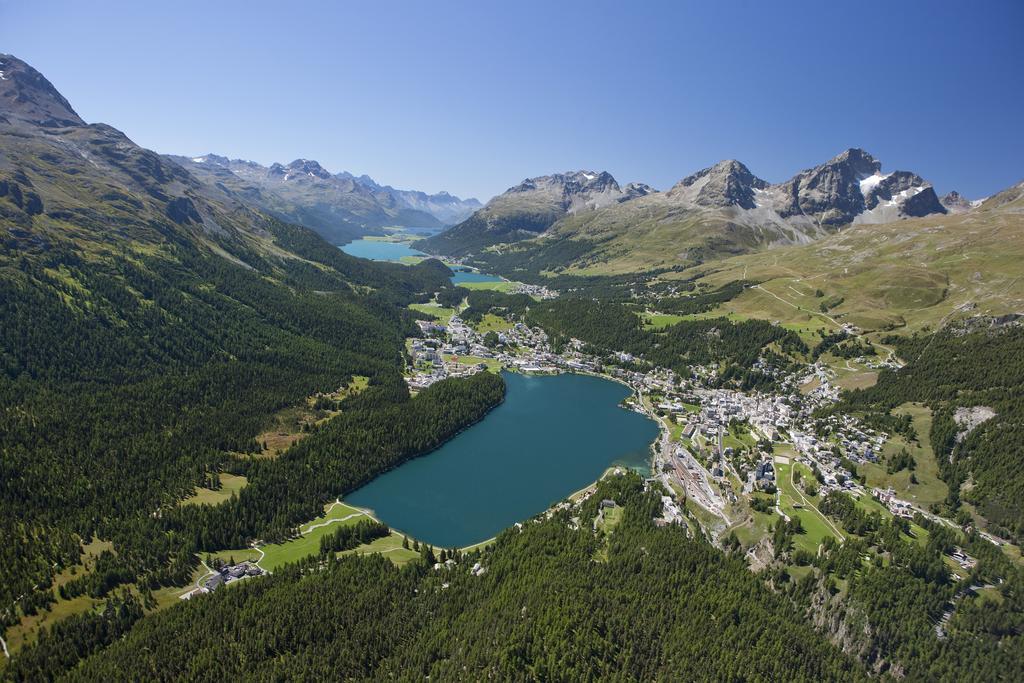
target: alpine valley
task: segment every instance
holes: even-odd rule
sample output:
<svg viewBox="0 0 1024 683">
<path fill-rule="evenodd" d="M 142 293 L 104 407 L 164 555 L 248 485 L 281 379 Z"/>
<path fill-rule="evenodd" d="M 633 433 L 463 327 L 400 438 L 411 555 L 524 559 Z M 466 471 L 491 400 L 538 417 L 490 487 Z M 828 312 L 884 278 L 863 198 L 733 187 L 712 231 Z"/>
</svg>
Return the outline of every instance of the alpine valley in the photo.
<svg viewBox="0 0 1024 683">
<path fill-rule="evenodd" d="M 194 157 L 153 153 L 110 125 L 86 122 L 45 76 L 12 54 L 0 56 L 0 646 L 0 679 L 15 681 L 186 680 L 463 680 L 1018 681 L 1024 663 L 1024 182 L 979 199 L 944 193 L 913 171 L 892 170 L 858 147 L 773 184 L 734 159 L 691 173 L 664 191 L 589 169 L 528 178 L 487 202 L 396 188 L 302 159 L 268 166 L 209 153 Z M 359 239 L 409 246 L 398 261 L 357 259 L 338 247 Z"/>
</svg>

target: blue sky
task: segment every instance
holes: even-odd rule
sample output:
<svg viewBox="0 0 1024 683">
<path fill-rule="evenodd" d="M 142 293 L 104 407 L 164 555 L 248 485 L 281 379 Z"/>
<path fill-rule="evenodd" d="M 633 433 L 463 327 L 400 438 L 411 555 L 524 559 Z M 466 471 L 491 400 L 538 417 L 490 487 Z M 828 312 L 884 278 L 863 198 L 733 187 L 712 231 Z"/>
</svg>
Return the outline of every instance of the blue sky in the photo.
<svg viewBox="0 0 1024 683">
<path fill-rule="evenodd" d="M 720 2 L 404 2 L 190 2 L 0 1 L 0 49 L 23 58 L 48 76 L 86 120 L 111 123 L 148 148 L 181 154 L 219 153 L 266 163 L 314 157 L 331 171 L 350 170 L 396 186 L 487 198 L 529 176 L 580 168 L 610 170 L 620 182 L 645 181 L 662 190 L 693 171 L 725 158 L 738 158 L 764 179 L 778 182 L 851 146 L 862 146 L 882 161 L 884 169 L 916 170 L 943 192 L 956 188 L 970 197 L 986 196 L 1024 177 L 1024 2 Z"/>
</svg>

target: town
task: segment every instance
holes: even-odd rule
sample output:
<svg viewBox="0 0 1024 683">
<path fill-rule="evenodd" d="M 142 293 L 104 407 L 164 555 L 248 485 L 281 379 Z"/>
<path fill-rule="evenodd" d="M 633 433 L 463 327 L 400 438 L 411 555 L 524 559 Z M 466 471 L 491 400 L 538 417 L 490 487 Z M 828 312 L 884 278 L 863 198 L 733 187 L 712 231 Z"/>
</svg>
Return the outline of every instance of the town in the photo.
<svg viewBox="0 0 1024 683">
<path fill-rule="evenodd" d="M 584 343 L 574 338 L 558 353 L 554 352 L 544 331 L 519 322 L 506 322 L 501 331 L 478 329 L 455 314 L 446 321 L 417 320 L 423 337 L 409 340 L 408 386 L 415 392 L 445 378 L 499 370 L 529 374 L 586 373 L 625 383 L 635 392 L 623 406 L 647 415 L 660 424 L 663 436 L 652 447 L 652 477 L 676 495 L 671 510 L 688 499 L 719 521 L 706 530 L 716 539 L 737 523 L 738 498 L 761 494 L 775 496 L 774 510 L 785 519 L 777 470 L 782 465 L 794 481 L 785 483 L 796 490 L 796 466 L 814 475 L 803 480 L 800 489 L 823 498 L 835 490 L 876 501 L 895 517 L 911 520 L 917 513 L 946 525 L 950 523 L 910 501 L 897 498 L 894 491 L 864 486 L 850 469 L 861 463 L 877 463 L 889 436 L 865 425 L 851 415 L 831 415 L 823 419 L 815 418 L 816 409 L 836 402 L 840 388 L 831 382 L 835 373 L 820 361 L 788 375 L 759 361 L 762 371 L 775 373 L 778 393 L 746 392 L 716 386 L 714 368 L 693 365 L 685 378 L 666 368 L 655 367 L 625 352 L 602 358 L 589 354 Z M 894 359 L 877 364 L 894 365 Z"/>
</svg>

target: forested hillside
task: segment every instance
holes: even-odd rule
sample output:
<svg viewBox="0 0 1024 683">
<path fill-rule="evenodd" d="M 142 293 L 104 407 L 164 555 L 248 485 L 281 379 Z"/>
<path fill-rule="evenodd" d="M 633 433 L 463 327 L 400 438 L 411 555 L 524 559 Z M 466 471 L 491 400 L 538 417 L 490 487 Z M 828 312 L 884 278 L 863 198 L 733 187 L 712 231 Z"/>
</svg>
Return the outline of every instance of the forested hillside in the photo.
<svg viewBox="0 0 1024 683">
<path fill-rule="evenodd" d="M 784 597 L 767 590 L 738 557 L 726 557 L 702 540 L 689 539 L 676 528 L 655 529 L 650 518 L 661 502 L 653 493 L 644 493 L 638 476 L 609 479 L 581 511 L 583 518 L 593 518 L 600 498 L 613 498 L 625 507 L 623 520 L 611 538 L 607 563 L 592 560 L 603 541 L 587 525 L 571 530 L 568 511 L 502 534 L 492 552 L 437 570 L 422 562 L 399 570 L 382 558 L 334 560 L 322 568 L 296 567 L 255 585 L 221 593 L 146 620 L 119 644 L 70 674 L 69 681 L 119 677 L 154 679 L 243 677 L 305 679 L 383 678 L 451 680 L 510 679 L 591 679 L 600 678 L 714 680 L 739 678 L 773 680 L 859 680 L 865 672 L 802 622 L 798 610 Z M 478 577 L 468 570 L 478 559 L 487 571 Z M 188 644 L 183 646 L 178 636 L 188 633 Z"/>
<path fill-rule="evenodd" d="M 943 477 L 949 485 L 950 493 L 946 504 L 954 513 L 963 501 L 971 503 L 997 530 L 1019 542 L 1024 539 L 1024 402 L 1020 388 L 1024 382 L 1024 329 L 1012 324 L 1006 328 L 990 327 L 982 321 L 971 326 L 950 329 L 936 334 L 891 339 L 908 365 L 897 372 L 883 372 L 876 386 L 849 394 L 847 402 L 852 408 L 887 411 L 906 401 L 924 402 L 933 408 L 932 433 L 921 437 L 930 439 Z M 970 425 L 965 418 L 967 411 L 985 409 L 986 420 Z"/>
<path fill-rule="evenodd" d="M 450 270 L 435 260 L 412 266 L 372 263 L 344 254 L 304 227 L 284 224 L 203 186 L 178 165 L 135 145 L 111 126 L 85 124 L 46 79 L 22 62 L 5 56 L 4 115 L 0 123 L 0 317 L 0 443 L 0 624 L 5 628 L 55 602 L 54 578 L 78 569 L 83 545 L 97 538 L 112 543 L 91 572 L 65 581 L 60 595 L 104 598 L 119 585 L 132 583 L 142 590 L 187 583 L 197 565 L 196 550 L 287 536 L 295 524 L 314 515 L 328 496 L 336 496 L 408 457 L 430 449 L 502 400 L 501 380 L 495 377 L 442 384 L 413 402 L 401 378 L 405 336 L 417 333 L 407 306 L 449 286 Z M 302 452 L 273 460 L 259 460 L 256 438 L 277 411 L 350 385 L 358 375 L 369 387 L 343 404 L 341 420 L 314 436 Z M 252 487 L 220 508 L 197 506 L 178 510 L 178 502 L 227 471 L 249 475 Z M 320 478 L 310 476 L 315 458 Z"/>
</svg>

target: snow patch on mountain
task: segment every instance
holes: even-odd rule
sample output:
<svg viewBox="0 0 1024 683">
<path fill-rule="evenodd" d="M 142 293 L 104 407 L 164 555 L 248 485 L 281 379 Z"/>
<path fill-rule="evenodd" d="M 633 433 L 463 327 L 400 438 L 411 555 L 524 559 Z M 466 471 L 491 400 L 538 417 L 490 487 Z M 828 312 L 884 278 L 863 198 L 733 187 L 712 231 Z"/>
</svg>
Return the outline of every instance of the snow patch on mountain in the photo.
<svg viewBox="0 0 1024 683">
<path fill-rule="evenodd" d="M 871 190 L 878 186 L 878 185 L 892 174 L 884 174 L 876 173 L 860 180 L 859 185 L 861 193 L 865 197 L 869 194 Z"/>
</svg>

